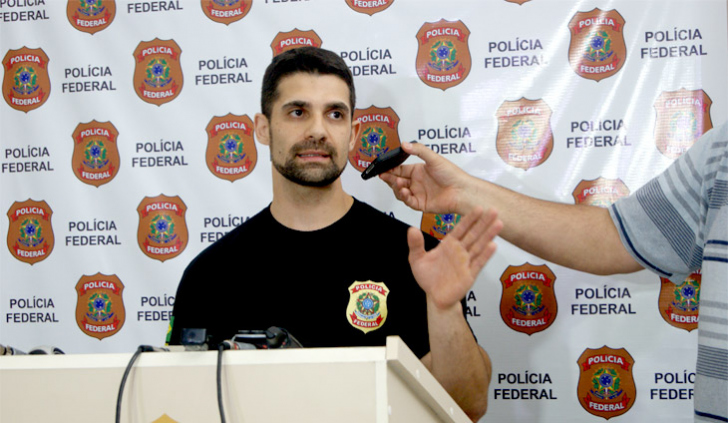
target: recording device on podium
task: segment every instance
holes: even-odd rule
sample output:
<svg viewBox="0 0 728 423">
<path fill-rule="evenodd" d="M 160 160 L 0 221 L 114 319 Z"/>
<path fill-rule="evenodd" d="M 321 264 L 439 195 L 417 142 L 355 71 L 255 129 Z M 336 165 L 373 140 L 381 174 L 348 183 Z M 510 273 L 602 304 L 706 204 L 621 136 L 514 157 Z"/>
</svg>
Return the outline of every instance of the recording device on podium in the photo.
<svg viewBox="0 0 728 423">
<path fill-rule="evenodd" d="M 185 348 L 185 350 L 217 350 L 221 347 L 225 350 L 273 349 L 284 348 L 303 348 L 303 345 L 292 335 L 286 329 L 275 326 L 272 326 L 264 330 L 239 330 L 230 340 L 215 341 L 215 335 L 208 333 L 206 329 L 190 328 L 184 328 L 181 332 L 181 343 Z"/>
</svg>

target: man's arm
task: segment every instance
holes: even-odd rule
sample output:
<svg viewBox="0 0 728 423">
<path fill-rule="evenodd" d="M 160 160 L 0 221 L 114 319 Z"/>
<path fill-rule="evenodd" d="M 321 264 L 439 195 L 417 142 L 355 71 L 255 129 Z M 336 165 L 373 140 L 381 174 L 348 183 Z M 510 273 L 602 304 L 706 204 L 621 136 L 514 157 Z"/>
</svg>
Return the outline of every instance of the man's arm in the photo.
<svg viewBox="0 0 728 423">
<path fill-rule="evenodd" d="M 483 212 L 481 208 L 477 208 L 464 217 L 436 248 L 426 252 L 424 248 L 424 237 L 420 230 L 411 227 L 408 232 L 409 259 L 415 279 L 427 295 L 428 323 L 430 352 L 421 360 L 472 420 L 476 421 L 486 413 L 488 397 L 488 391 L 491 375 L 491 364 L 487 353 L 477 344 L 463 315 L 461 300 L 471 288 L 479 272 L 497 248 L 492 241 L 502 227 L 495 211 Z"/>
<path fill-rule="evenodd" d="M 421 144 L 404 143 L 403 148 L 409 153 L 419 157 L 426 163 L 401 166 L 379 176 L 393 189 L 396 197 L 412 208 L 426 212 L 467 214 L 476 207 L 495 208 L 505 225 L 500 236 L 523 250 L 557 264 L 579 270 L 597 274 L 629 273 L 642 269 L 624 247 L 607 209 L 591 206 L 562 204 L 541 200 L 526 196 L 469 175 L 452 163 Z"/>
</svg>

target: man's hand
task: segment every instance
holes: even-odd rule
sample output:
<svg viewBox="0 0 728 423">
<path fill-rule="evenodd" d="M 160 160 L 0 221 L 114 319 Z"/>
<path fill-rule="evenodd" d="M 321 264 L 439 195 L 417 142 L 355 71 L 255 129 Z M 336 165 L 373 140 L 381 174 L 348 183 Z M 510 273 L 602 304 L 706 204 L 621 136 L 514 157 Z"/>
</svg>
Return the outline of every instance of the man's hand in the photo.
<svg viewBox="0 0 728 423">
<path fill-rule="evenodd" d="M 396 197 L 410 207 L 419 211 L 435 213 L 458 213 L 463 214 L 468 211 L 463 209 L 462 196 L 472 195 L 465 188 L 465 183 L 470 176 L 454 164 L 434 152 L 426 146 L 416 143 L 403 143 L 402 148 L 408 153 L 422 159 L 425 164 L 403 165 L 378 176 L 391 187 Z"/>
<path fill-rule="evenodd" d="M 451 232 L 447 234 L 436 248 L 428 252 L 424 248 L 424 237 L 420 229 L 412 228 L 408 229 L 409 260 L 413 273 L 420 286 L 438 309 L 447 309 L 460 302 L 471 288 L 480 271 L 496 250 L 496 244 L 492 241 L 502 228 L 503 224 L 497 217 L 497 213 L 492 209 L 485 213 L 481 208 L 476 208 L 459 222 Z"/>
</svg>

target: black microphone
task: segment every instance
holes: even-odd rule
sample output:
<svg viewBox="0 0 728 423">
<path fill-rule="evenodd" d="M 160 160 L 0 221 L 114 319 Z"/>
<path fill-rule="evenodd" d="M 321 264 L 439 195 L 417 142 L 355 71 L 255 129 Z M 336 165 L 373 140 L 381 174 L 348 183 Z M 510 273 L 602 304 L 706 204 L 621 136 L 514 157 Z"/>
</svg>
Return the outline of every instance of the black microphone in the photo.
<svg viewBox="0 0 728 423">
<path fill-rule="evenodd" d="M 32 348 L 28 353 L 30 355 L 63 355 L 65 354 L 60 348 L 53 346 L 46 345 L 43 345 Z"/>
</svg>

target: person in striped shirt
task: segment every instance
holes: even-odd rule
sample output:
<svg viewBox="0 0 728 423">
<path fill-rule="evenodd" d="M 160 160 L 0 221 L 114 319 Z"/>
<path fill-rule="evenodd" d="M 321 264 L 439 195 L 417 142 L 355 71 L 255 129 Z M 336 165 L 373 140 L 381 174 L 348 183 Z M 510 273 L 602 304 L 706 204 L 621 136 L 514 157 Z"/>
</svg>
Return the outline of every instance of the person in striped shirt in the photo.
<svg viewBox="0 0 728 423">
<path fill-rule="evenodd" d="M 631 195 L 619 200 L 609 208 L 562 204 L 532 198 L 469 175 L 452 163 L 420 144 L 403 144 L 405 151 L 422 159 L 424 163 L 400 166 L 380 176 L 393 190 L 396 197 L 412 208 L 425 212 L 466 214 L 476 207 L 496 209 L 504 225 L 501 236 L 521 249 L 557 264 L 590 273 L 604 275 L 634 272 L 645 268 L 680 285 L 690 273 L 702 268 L 700 312 L 694 405 L 696 422 L 728 422 L 728 122 L 709 131 L 668 168 Z"/>
</svg>

